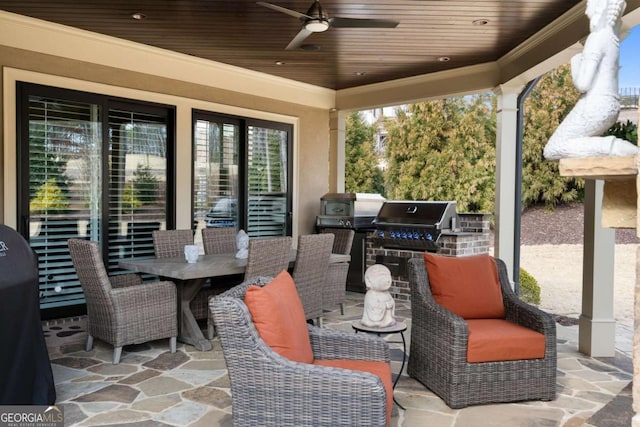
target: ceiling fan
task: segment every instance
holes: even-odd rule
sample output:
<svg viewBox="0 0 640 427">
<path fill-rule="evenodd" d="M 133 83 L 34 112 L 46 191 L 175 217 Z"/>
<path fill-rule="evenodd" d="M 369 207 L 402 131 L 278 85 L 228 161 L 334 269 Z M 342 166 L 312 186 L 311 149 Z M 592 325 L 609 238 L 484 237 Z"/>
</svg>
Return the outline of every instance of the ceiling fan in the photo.
<svg viewBox="0 0 640 427">
<path fill-rule="evenodd" d="M 260 5 L 286 14 L 297 18 L 302 22 L 302 28 L 287 46 L 285 50 L 293 50 L 299 48 L 307 37 L 316 32 L 323 32 L 331 28 L 394 28 L 398 25 L 397 21 L 385 19 L 377 19 L 355 18 L 329 17 L 323 10 L 319 0 L 315 0 L 306 13 L 302 13 L 273 4 L 265 2 L 256 2 Z"/>
</svg>

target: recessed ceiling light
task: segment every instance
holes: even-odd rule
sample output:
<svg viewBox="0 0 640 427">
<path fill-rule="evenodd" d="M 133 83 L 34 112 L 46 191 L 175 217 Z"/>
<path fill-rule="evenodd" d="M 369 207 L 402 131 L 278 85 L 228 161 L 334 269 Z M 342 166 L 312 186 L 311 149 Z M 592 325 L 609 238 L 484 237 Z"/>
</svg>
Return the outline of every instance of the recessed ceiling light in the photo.
<svg viewBox="0 0 640 427">
<path fill-rule="evenodd" d="M 275 64 L 279 66 L 285 65 L 287 63 L 283 61 L 275 61 Z"/>
<path fill-rule="evenodd" d="M 472 23 L 473 25 L 482 26 L 486 25 L 490 22 L 489 21 L 488 19 L 475 19 L 477 20 L 473 20 Z"/>
<path fill-rule="evenodd" d="M 441 62 L 446 62 L 450 61 L 451 58 L 446 56 L 443 56 L 436 59 Z"/>
<path fill-rule="evenodd" d="M 136 20 L 143 20 L 147 18 L 147 15 L 143 14 L 144 13 L 137 12 L 132 14 L 131 17 Z"/>
<path fill-rule="evenodd" d="M 314 44 L 304 44 L 300 46 L 300 49 L 307 51 L 317 51 L 321 49 L 322 48 L 318 45 Z"/>
<path fill-rule="evenodd" d="M 365 76 L 366 74 L 366 72 L 355 72 L 355 75 L 358 76 Z"/>
</svg>

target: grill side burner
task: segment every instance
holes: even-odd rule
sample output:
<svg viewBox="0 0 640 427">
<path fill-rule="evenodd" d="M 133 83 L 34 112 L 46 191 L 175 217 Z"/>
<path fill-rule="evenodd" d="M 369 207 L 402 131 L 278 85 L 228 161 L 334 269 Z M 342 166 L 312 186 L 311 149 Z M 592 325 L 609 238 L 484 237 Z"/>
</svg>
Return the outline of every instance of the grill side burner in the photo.
<svg viewBox="0 0 640 427">
<path fill-rule="evenodd" d="M 358 193 L 327 193 L 321 199 L 321 215 L 317 216 L 315 225 L 319 228 L 331 228 L 336 227 L 340 228 L 361 229 L 374 229 L 373 221 L 385 200 L 380 194 Z"/>
<path fill-rule="evenodd" d="M 443 231 L 450 231 L 456 228 L 457 218 L 456 201 L 386 201 L 373 222 L 376 227 L 375 237 L 373 241 L 376 245 L 387 248 L 414 250 L 422 250 L 435 252 L 439 249 L 438 241 Z"/>
</svg>

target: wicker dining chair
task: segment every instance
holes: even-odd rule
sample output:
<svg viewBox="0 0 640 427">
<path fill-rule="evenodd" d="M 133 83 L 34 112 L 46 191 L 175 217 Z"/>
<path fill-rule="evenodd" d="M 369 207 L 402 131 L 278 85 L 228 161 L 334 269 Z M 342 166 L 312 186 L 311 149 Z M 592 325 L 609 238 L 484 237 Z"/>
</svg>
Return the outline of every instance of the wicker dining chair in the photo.
<svg viewBox="0 0 640 427">
<path fill-rule="evenodd" d="M 143 284 L 138 275 L 130 274 L 108 276 L 96 242 L 79 239 L 69 239 L 68 244 L 72 260 L 85 296 L 88 318 L 88 333 L 86 351 L 93 349 L 93 339 L 97 338 L 114 346 L 113 364 L 119 364 L 123 346 L 131 344 L 137 344 L 170 337 L 170 352 L 175 353 L 178 330 L 177 319 L 177 292 L 173 282 L 167 281 Z"/>
<path fill-rule="evenodd" d="M 346 298 L 346 286 L 350 262 L 334 263 L 329 265 L 325 286 L 323 292 L 323 299 L 322 304 L 323 308 L 328 310 L 339 304 L 341 315 L 344 315 L 344 302 Z M 350 255 L 355 233 L 353 229 L 325 228 L 320 233 L 330 233 L 335 236 L 332 253 Z"/>
<path fill-rule="evenodd" d="M 252 286 L 265 286 L 272 278 L 255 277 L 209 300 L 211 311 L 216 324 L 229 376 L 232 400 L 233 425 L 237 427 L 296 427 L 300 426 L 335 427 L 367 426 L 381 427 L 386 425 L 389 406 L 385 389 L 379 377 L 370 373 L 347 369 L 342 369 L 290 360 L 275 351 L 260 337 L 244 299 L 247 289 Z M 369 334 L 355 334 L 307 325 L 314 359 L 383 362 L 390 363 L 389 346 L 382 338 Z"/>
<path fill-rule="evenodd" d="M 193 230 L 187 229 L 182 229 L 178 230 L 157 230 L 152 233 L 153 240 L 156 258 L 171 258 L 184 257 L 184 245 L 194 245 L 194 234 Z M 190 303 L 190 307 L 195 319 L 199 320 L 208 319 L 209 315 L 208 308 L 208 301 L 209 297 L 218 293 L 209 286 L 205 286 L 200 289 L 196 295 Z"/>
<path fill-rule="evenodd" d="M 494 258 L 504 309 L 504 320 L 544 334 L 544 357 L 509 360 L 474 362 L 468 362 L 469 327 L 466 319 L 455 314 L 438 303 L 434 297 L 425 261 L 422 257 L 408 260 L 412 321 L 408 373 L 443 399 L 450 408 L 460 408 L 476 404 L 533 400 L 554 400 L 556 395 L 556 328 L 552 316 L 520 300 L 511 289 L 505 264 L 502 260 Z M 471 296 L 474 305 L 483 297 L 476 292 Z M 456 275 L 451 275 L 451 281 L 456 280 Z"/>
<path fill-rule="evenodd" d="M 260 276 L 275 277 L 283 270 L 287 270 L 291 259 L 291 236 L 259 239 L 251 239 L 249 243 L 247 263 L 244 276 L 244 280 L 248 280 L 252 277 Z"/>
<path fill-rule="evenodd" d="M 236 232 L 235 228 L 229 227 L 222 227 L 218 228 L 206 228 L 202 229 L 202 237 L 205 254 L 214 254 L 233 253 L 237 251 L 236 236 Z"/>
<path fill-rule="evenodd" d="M 237 249 L 236 237 L 237 233 L 235 228 L 229 227 L 202 228 L 202 237 L 205 254 L 216 254 L 235 253 Z M 192 310 L 196 310 L 200 313 L 205 313 L 208 319 L 207 326 L 207 335 L 208 339 L 213 339 L 215 335 L 215 328 L 213 323 L 209 318 L 209 298 L 227 289 L 232 285 L 237 285 L 242 281 L 242 277 L 239 278 L 226 276 L 222 278 L 214 278 L 210 279 L 211 291 L 206 293 L 198 293 L 192 302 L 191 306 Z"/>
<path fill-rule="evenodd" d="M 334 241 L 334 234 L 311 234 L 299 236 L 298 241 L 296 260 L 293 271 L 293 276 L 299 296 L 303 306 L 307 320 L 314 320 L 315 326 L 322 326 L 322 318 L 323 310 L 322 306 L 323 300 L 323 293 L 325 290 L 330 257 Z"/>
<path fill-rule="evenodd" d="M 152 235 L 155 253 L 156 258 L 169 258 L 184 257 L 184 245 L 194 245 L 194 234 L 192 230 L 188 229 L 183 229 L 181 230 L 153 230 Z"/>
<path fill-rule="evenodd" d="M 263 276 L 270 277 L 275 277 L 283 270 L 287 270 L 291 259 L 291 236 L 280 237 L 259 239 L 253 239 L 249 241 L 249 245 L 247 263 L 244 276 L 245 281 L 253 277 Z M 209 309 L 208 314 L 207 331 L 209 340 L 214 336 L 216 328 L 214 319 Z M 207 299 L 210 301 L 214 294 Z"/>
</svg>

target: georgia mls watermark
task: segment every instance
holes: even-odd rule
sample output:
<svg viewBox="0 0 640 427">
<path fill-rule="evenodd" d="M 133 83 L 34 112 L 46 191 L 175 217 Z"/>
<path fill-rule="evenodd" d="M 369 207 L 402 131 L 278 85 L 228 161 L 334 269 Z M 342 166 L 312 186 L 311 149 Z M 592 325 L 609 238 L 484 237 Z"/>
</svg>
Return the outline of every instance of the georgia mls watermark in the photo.
<svg viewBox="0 0 640 427">
<path fill-rule="evenodd" d="M 35 405 L 6 405 L 0 407 L 0 427 L 64 427 L 64 416 L 63 409 L 57 406 Z"/>
</svg>

